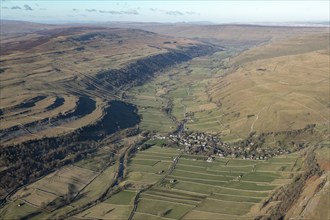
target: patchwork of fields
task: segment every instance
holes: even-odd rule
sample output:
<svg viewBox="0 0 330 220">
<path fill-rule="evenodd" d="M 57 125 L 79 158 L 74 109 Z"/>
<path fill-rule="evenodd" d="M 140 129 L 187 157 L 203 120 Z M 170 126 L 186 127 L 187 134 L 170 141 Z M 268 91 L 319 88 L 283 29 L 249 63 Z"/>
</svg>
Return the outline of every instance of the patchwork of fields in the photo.
<svg viewBox="0 0 330 220">
<path fill-rule="evenodd" d="M 137 207 L 132 218 L 137 220 L 144 219 L 251 219 L 256 216 L 263 202 L 278 187 L 290 182 L 294 175 L 300 172 L 302 160 L 298 154 L 291 154 L 270 159 L 266 161 L 260 160 L 249 160 L 226 158 L 217 158 L 212 162 L 207 162 L 205 157 L 183 154 L 179 149 L 154 146 L 146 150 L 140 151 L 130 160 L 128 168 L 128 176 L 124 181 L 128 188 L 116 194 L 106 201 L 99 204 L 94 207 L 83 212 L 79 216 L 88 218 L 111 219 L 127 219 L 134 206 L 134 200 L 137 199 Z M 177 164 L 173 167 L 174 160 L 179 157 Z"/>
<path fill-rule="evenodd" d="M 224 130 L 220 123 L 216 120 L 221 113 L 218 105 L 210 99 L 206 89 L 208 85 L 214 77 L 221 76 L 224 72 L 223 67 L 224 59 L 234 53 L 233 51 L 218 52 L 209 57 L 196 58 L 184 64 L 171 68 L 165 72 L 160 73 L 157 77 L 142 86 L 136 87 L 130 91 L 130 101 L 138 106 L 140 116 L 142 116 L 141 129 L 146 130 L 157 131 L 162 133 L 166 133 L 174 130 L 177 125 L 173 120 L 173 117 L 177 122 L 184 120 L 187 112 L 195 114 L 194 119 L 188 122 L 186 128 L 192 130 L 206 130 L 208 132 L 219 132 Z M 167 107 L 171 110 L 166 114 Z"/>
<path fill-rule="evenodd" d="M 52 219 L 56 218 L 75 209 L 86 205 L 92 201 L 99 199 L 109 188 L 113 184 L 117 171 L 119 165 L 115 157 L 114 146 L 109 145 L 100 149 L 86 159 L 60 169 L 21 189 L 9 198 L 10 203 L 3 207 L 0 212 L 1 219 L 20 219 L 26 217 L 38 219 Z M 119 144 L 123 144 L 128 145 L 137 137 L 131 137 Z M 68 202 L 64 199 L 72 200 L 69 205 L 61 207 L 61 203 Z M 123 147 L 119 152 L 126 150 Z M 20 206 L 17 204 L 25 204 Z"/>
<path fill-rule="evenodd" d="M 159 94 L 158 96 L 156 92 L 162 89 L 158 84 L 148 83 L 143 86 L 135 88 L 130 93 L 135 97 L 130 101 L 138 106 L 139 112 L 141 116 L 142 120 L 140 124 L 141 129 L 146 130 L 153 130 L 161 132 L 170 132 L 175 128 L 175 124 L 162 110 L 166 104 L 167 100 Z"/>
</svg>

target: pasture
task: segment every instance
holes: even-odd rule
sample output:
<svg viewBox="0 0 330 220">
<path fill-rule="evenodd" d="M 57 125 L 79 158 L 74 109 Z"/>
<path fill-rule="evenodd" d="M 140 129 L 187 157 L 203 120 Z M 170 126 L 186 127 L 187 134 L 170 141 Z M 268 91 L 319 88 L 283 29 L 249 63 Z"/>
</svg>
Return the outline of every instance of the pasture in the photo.
<svg viewBox="0 0 330 220">
<path fill-rule="evenodd" d="M 183 154 L 180 158 L 175 168 L 162 182 L 158 183 L 146 191 L 142 193 L 138 202 L 138 208 L 134 219 L 144 216 L 148 216 L 152 219 L 210 219 L 214 218 L 237 219 L 250 219 L 257 215 L 257 211 L 262 203 L 276 188 L 285 183 L 280 183 L 280 181 L 290 181 L 289 173 L 295 174 L 289 171 L 285 172 L 276 169 L 265 171 L 270 166 L 278 163 L 285 162 L 288 167 L 293 167 L 299 155 L 295 154 L 285 157 L 280 157 L 272 159 L 268 161 L 262 160 L 257 161 L 237 159 L 217 158 L 212 162 L 206 162 L 204 157 Z M 264 171 L 258 171 L 259 168 Z"/>
<path fill-rule="evenodd" d="M 97 174 L 96 172 L 75 166 L 67 166 L 55 172 L 50 174 L 38 181 L 32 184 L 27 187 L 20 190 L 12 196 L 12 199 L 19 199 L 40 207 L 48 204 L 60 197 L 65 195 L 69 193 L 73 194 L 77 193 L 85 187 Z"/>
</svg>

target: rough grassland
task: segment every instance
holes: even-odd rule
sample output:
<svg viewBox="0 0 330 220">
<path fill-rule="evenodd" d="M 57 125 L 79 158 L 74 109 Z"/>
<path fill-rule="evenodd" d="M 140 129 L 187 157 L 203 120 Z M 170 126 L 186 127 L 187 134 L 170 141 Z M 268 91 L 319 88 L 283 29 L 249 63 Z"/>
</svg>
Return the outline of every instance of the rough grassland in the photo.
<svg viewBox="0 0 330 220">
<path fill-rule="evenodd" d="M 328 50 L 321 50 L 295 55 L 278 54 L 277 57 L 266 59 L 252 61 L 240 65 L 236 71 L 213 82 L 209 88 L 211 96 L 213 100 L 222 104 L 222 112 L 224 116 L 220 120 L 222 124 L 232 131 L 237 132 L 240 136 L 244 136 L 253 131 L 262 132 L 290 130 L 303 128 L 308 124 L 324 124 L 329 123 L 329 90 L 328 63 L 329 57 Z M 324 37 L 319 39 L 319 45 L 328 40 L 328 38 Z M 291 40 L 290 45 L 297 46 L 295 41 Z M 281 52 L 282 48 L 280 44 L 277 49 Z M 307 40 L 306 47 L 311 46 Z"/>
</svg>

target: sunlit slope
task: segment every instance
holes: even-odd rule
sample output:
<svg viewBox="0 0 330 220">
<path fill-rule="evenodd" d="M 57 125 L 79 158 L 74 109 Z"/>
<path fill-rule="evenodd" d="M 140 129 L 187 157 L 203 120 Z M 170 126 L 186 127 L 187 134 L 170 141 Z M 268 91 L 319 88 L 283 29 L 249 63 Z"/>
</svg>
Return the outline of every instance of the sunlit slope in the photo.
<svg viewBox="0 0 330 220">
<path fill-rule="evenodd" d="M 229 61 L 239 65 L 236 70 L 230 74 L 219 78 L 209 85 L 209 91 L 214 102 L 221 105 L 222 113 L 221 122 L 232 131 L 244 135 L 254 131 L 264 132 L 290 130 L 302 128 L 309 124 L 316 124 L 320 126 L 327 127 L 329 123 L 329 50 L 325 48 L 321 50 L 293 55 L 287 55 L 286 47 L 295 48 L 296 43 L 301 47 L 304 45 L 299 41 L 293 40 L 254 49 L 243 54 L 234 61 Z M 328 38 L 319 38 L 319 44 L 323 44 Z M 267 53 L 277 52 L 277 54 L 268 56 L 274 58 L 267 58 Z M 307 40 L 305 47 L 313 47 Z M 246 57 L 254 57 L 251 62 L 247 61 Z M 309 48 L 309 52 L 313 49 Z M 259 56 L 256 60 L 255 56 Z M 284 55 L 281 54 L 282 50 Z"/>
</svg>

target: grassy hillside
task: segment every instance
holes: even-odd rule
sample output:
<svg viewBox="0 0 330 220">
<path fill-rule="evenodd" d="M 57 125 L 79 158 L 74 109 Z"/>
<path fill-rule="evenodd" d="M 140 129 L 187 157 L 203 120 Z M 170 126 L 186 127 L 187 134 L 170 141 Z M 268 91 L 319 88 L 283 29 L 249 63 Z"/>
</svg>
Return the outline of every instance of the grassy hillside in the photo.
<svg viewBox="0 0 330 220">
<path fill-rule="evenodd" d="M 329 50 L 325 48 L 329 39 L 328 36 L 318 36 L 300 41 L 296 39 L 278 43 L 274 43 L 263 47 L 252 49 L 243 53 L 229 62 L 233 62 L 239 67 L 230 74 L 224 77 L 220 77 L 215 81 L 212 82 L 208 88 L 212 100 L 222 105 L 222 115 L 221 122 L 232 131 L 237 132 L 241 135 L 246 135 L 251 132 L 265 132 L 285 130 L 292 130 L 304 127 L 308 124 L 316 124 L 322 128 L 327 129 L 329 121 L 329 79 L 328 75 L 329 63 Z M 297 55 L 288 55 L 288 53 L 292 53 Z M 300 49 L 293 50 L 294 48 L 304 48 Z"/>
</svg>

